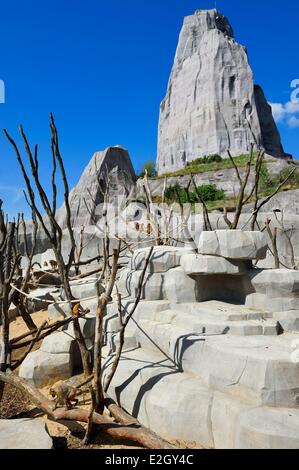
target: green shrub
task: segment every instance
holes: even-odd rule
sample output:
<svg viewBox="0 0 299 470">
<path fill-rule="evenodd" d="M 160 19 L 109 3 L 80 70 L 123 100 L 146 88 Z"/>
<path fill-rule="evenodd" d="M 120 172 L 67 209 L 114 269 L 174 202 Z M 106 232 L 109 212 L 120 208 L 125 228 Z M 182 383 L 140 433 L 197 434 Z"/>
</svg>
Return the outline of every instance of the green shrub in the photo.
<svg viewBox="0 0 299 470">
<path fill-rule="evenodd" d="M 261 168 L 260 175 L 260 180 L 259 189 L 261 190 L 265 190 L 271 188 L 273 185 L 273 179 L 269 173 L 267 165 L 264 163 L 263 163 Z"/>
<path fill-rule="evenodd" d="M 197 190 L 189 191 L 189 198 L 186 190 L 177 183 L 177 184 L 168 188 L 165 193 L 165 198 L 167 202 L 171 203 L 177 201 L 183 204 L 188 202 L 195 203 L 199 201 L 199 196 L 204 202 L 224 200 L 225 194 L 223 190 L 217 189 L 216 185 L 210 184 L 198 186 Z"/>
<path fill-rule="evenodd" d="M 286 168 L 280 171 L 278 174 L 270 175 L 266 165 L 264 164 L 262 167 L 260 177 L 260 190 L 263 191 L 268 189 L 277 188 L 280 184 L 284 182 L 293 169 L 291 168 Z M 297 170 L 290 178 L 287 183 L 289 185 L 295 188 L 299 186 L 299 174 Z"/>
<path fill-rule="evenodd" d="M 225 195 L 224 191 L 222 190 L 217 189 L 216 185 L 210 184 L 206 184 L 208 185 L 202 185 L 197 188 L 197 192 L 199 195 L 205 202 L 210 201 L 216 201 L 224 199 Z"/>
<path fill-rule="evenodd" d="M 153 177 L 157 175 L 156 174 L 155 164 L 152 160 L 148 160 L 143 166 L 140 175 L 140 177 L 144 177 L 145 175 L 146 169 L 149 177 Z"/>
<path fill-rule="evenodd" d="M 193 166 L 204 164 L 219 163 L 223 161 L 223 159 L 220 155 L 216 154 L 214 155 L 206 156 L 196 159 L 191 162 L 187 163 L 187 165 L 188 167 Z"/>
</svg>

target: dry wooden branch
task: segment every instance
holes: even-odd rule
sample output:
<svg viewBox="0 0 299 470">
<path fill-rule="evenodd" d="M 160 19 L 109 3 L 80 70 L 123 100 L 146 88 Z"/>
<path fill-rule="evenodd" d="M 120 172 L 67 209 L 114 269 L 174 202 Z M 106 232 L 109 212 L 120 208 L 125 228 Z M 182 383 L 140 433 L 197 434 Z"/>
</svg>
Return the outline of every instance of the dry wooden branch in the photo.
<svg viewBox="0 0 299 470">
<path fill-rule="evenodd" d="M 96 397 L 96 411 L 102 414 L 104 410 L 104 394 L 102 380 L 102 349 L 103 327 L 103 320 L 106 313 L 107 304 L 110 301 L 112 292 L 115 284 L 118 265 L 118 261 L 120 249 L 120 242 L 118 249 L 114 251 L 111 277 L 105 292 L 99 295 L 98 302 L 96 322 L 95 335 L 94 358 L 94 386 Z M 98 283 L 98 293 L 100 293 Z"/>
<path fill-rule="evenodd" d="M 231 160 L 235 169 L 238 179 L 240 183 L 240 191 L 238 197 L 237 205 L 236 210 L 233 221 L 231 224 L 231 229 L 235 231 L 238 227 L 238 225 L 245 201 L 244 198 L 246 189 L 251 172 L 252 163 L 254 155 L 254 147 L 252 143 L 249 159 L 246 168 L 245 176 L 243 182 L 238 169 L 234 160 L 229 151 L 228 152 L 229 157 Z"/>
<path fill-rule="evenodd" d="M 267 219 L 265 223 L 266 229 L 270 239 L 272 245 L 272 249 L 275 262 L 275 269 L 279 269 L 280 267 L 280 262 L 278 250 L 277 245 L 277 229 L 275 226 L 274 230 L 274 234 L 272 231 L 270 226 L 271 220 Z"/>
<path fill-rule="evenodd" d="M 55 421 L 69 420 L 88 423 L 90 411 L 81 409 L 74 409 L 67 411 L 61 408 L 54 410 L 54 406 L 53 402 L 49 400 L 38 390 L 24 380 L 11 373 L 6 373 L 0 372 L 0 382 L 8 383 L 24 393 L 35 405 L 38 409 L 44 412 L 47 416 Z M 93 423 L 99 426 L 99 431 L 117 439 L 128 439 L 150 449 L 175 449 L 175 447 L 157 436 L 146 428 L 134 426 L 122 426 L 106 419 L 101 415 L 97 413 L 93 413 L 92 419 Z"/>
<path fill-rule="evenodd" d="M 203 208 L 204 226 L 204 231 L 212 231 L 212 226 L 209 217 L 209 212 L 206 205 L 205 201 L 203 200 L 194 179 L 194 176 L 191 174 L 190 178 L 194 187 L 198 201 L 202 204 Z"/>
<path fill-rule="evenodd" d="M 73 298 L 70 285 L 69 274 L 72 265 L 74 261 L 76 245 L 74 235 L 71 218 L 71 212 L 69 200 L 69 188 L 63 161 L 59 147 L 59 142 L 57 130 L 52 113 L 50 117 L 51 141 L 51 145 L 53 165 L 52 181 L 53 195 L 53 200 L 51 204 L 40 180 L 39 173 L 38 150 L 36 145 L 33 153 L 22 127 L 20 125 L 20 131 L 30 166 L 34 182 L 37 188 L 39 197 L 43 207 L 48 217 L 50 228 L 49 230 L 37 206 L 34 191 L 17 145 L 5 130 L 4 132 L 14 149 L 27 187 L 28 195 L 27 201 L 39 220 L 48 239 L 52 245 L 54 251 L 59 273 L 67 301 L 71 302 Z M 63 231 L 56 218 L 57 197 L 57 193 L 55 180 L 57 163 L 58 164 L 62 178 L 64 190 L 64 200 L 66 211 L 66 223 L 71 244 L 71 250 L 66 263 L 62 253 L 62 245 Z M 91 371 L 90 356 L 83 337 L 78 319 L 74 319 L 74 329 L 75 337 L 79 346 L 84 370 L 86 375 L 90 375 Z"/>
<path fill-rule="evenodd" d="M 289 180 L 297 170 L 296 166 L 276 189 L 274 192 L 273 192 L 259 204 L 256 203 L 256 205 L 252 215 L 252 225 L 253 229 L 255 227 L 259 212 L 261 211 L 262 207 L 268 203 L 272 198 L 276 196 L 276 195 Z"/>
<path fill-rule="evenodd" d="M 139 280 L 138 290 L 136 298 L 133 307 L 131 311 L 126 318 L 122 323 L 122 327 L 119 334 L 119 344 L 116 353 L 115 358 L 112 365 L 110 373 L 108 374 L 104 388 L 106 394 L 115 374 L 120 360 L 123 348 L 125 337 L 125 333 L 126 329 L 138 306 L 141 299 L 142 291 L 144 287 L 144 280 L 146 272 L 153 254 L 154 247 L 151 247 L 149 253 L 147 257 L 146 262 Z"/>
</svg>

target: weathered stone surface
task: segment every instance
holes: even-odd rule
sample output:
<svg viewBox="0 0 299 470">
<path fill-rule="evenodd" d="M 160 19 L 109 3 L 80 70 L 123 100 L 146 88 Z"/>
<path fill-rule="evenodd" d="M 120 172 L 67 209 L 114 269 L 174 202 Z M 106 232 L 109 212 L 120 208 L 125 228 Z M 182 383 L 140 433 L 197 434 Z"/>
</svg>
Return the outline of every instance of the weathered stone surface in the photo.
<svg viewBox="0 0 299 470">
<path fill-rule="evenodd" d="M 193 303 L 171 304 L 171 308 L 189 314 L 195 318 L 199 319 L 206 315 L 211 316 L 215 320 L 234 322 L 235 321 L 258 320 L 269 319 L 273 318 L 273 314 L 265 308 L 253 309 L 248 308 L 242 305 L 226 303 L 212 300 L 214 301 L 210 301 L 197 303 Z"/>
<path fill-rule="evenodd" d="M 92 314 L 87 314 L 84 318 L 80 318 L 79 320 L 79 324 L 82 332 L 83 337 L 85 338 L 86 344 L 89 349 L 92 348 L 94 339 L 95 332 L 96 316 Z M 75 338 L 74 329 L 72 322 L 71 324 L 70 324 L 66 327 L 64 331 L 73 338 Z"/>
<path fill-rule="evenodd" d="M 256 293 L 267 295 L 270 298 L 299 298 L 299 271 L 284 269 L 278 269 L 274 270 L 263 270 L 255 274 L 254 271 L 251 277 L 251 281 Z"/>
<path fill-rule="evenodd" d="M 240 184 L 234 168 L 228 168 L 226 169 L 216 170 L 199 173 L 193 175 L 196 186 L 207 185 L 214 185 L 219 189 L 223 190 L 226 196 L 233 197 L 240 192 Z M 284 160 L 279 160 L 268 156 L 264 158 L 267 163 L 267 168 L 270 175 L 276 174 L 283 170 L 290 168 L 288 163 Z M 166 183 L 167 188 L 178 185 L 184 188 L 188 187 L 190 180 L 190 175 L 175 176 L 168 176 Z M 164 178 L 149 178 L 149 185 L 152 196 L 162 196 L 165 182 Z M 292 196 L 293 191 L 288 191 L 279 194 L 284 196 L 287 200 L 292 199 L 294 210 L 292 213 L 299 213 L 299 199 L 297 194 L 297 202 L 296 197 Z M 143 180 L 138 178 L 136 185 L 136 192 L 138 197 L 143 197 L 144 195 Z M 251 172 L 247 185 L 248 193 L 253 188 L 255 175 Z M 282 197 L 280 195 L 279 199 L 282 203 L 284 208 L 284 213 L 290 212 L 290 207 L 284 202 Z M 240 177 L 244 179 L 246 171 L 246 167 L 239 167 Z M 248 206 L 247 204 L 244 212 L 249 212 Z M 271 206 L 275 207 L 275 201 Z M 277 199 L 278 194 L 273 200 Z M 251 210 L 253 205 L 250 204 Z M 299 193 L 299 189 L 295 192 Z"/>
<path fill-rule="evenodd" d="M 135 349 L 139 347 L 139 343 L 135 336 L 126 335 L 124 341 L 122 349 L 123 352 L 130 350 Z M 120 342 L 120 339 L 118 334 L 109 334 L 108 339 L 108 343 L 110 347 L 111 352 L 115 352 L 119 346 Z"/>
<path fill-rule="evenodd" d="M 69 378 L 72 376 L 73 366 L 70 354 L 67 353 L 55 354 L 48 353 L 38 350 L 28 355 L 20 367 L 19 376 L 38 388 L 40 388 L 51 385 L 60 380 L 64 380 Z"/>
<path fill-rule="evenodd" d="M 201 377 L 210 386 L 230 395 L 251 403 L 265 406 L 298 408 L 299 384 L 299 377 L 297 371 L 297 366 L 291 359 L 293 335 L 286 335 L 269 337 L 265 336 L 256 336 L 240 338 L 236 336 L 221 336 L 217 338 L 209 338 L 202 347 L 201 342 L 196 342 L 193 347 L 188 350 L 189 357 L 183 358 L 183 367 L 186 372 L 192 372 Z M 200 353 L 200 361 L 196 359 Z"/>
<path fill-rule="evenodd" d="M 89 313 L 92 315 L 96 315 L 97 308 L 97 304 L 98 302 L 97 298 L 91 300 L 80 302 L 83 309 L 85 310 L 89 310 Z"/>
<path fill-rule="evenodd" d="M 215 256 L 207 255 L 201 255 L 191 254 L 182 256 L 181 261 L 181 265 L 186 273 L 190 276 L 209 275 L 220 274 L 227 275 L 236 275 L 244 273 L 246 269 L 246 265 L 241 262 L 237 263 L 233 263 L 227 259 Z"/>
<path fill-rule="evenodd" d="M 199 242 L 199 252 L 203 255 L 214 255 L 236 260 L 255 260 L 264 259 L 267 253 L 268 247 L 267 239 L 264 233 L 258 232 L 247 232 L 240 230 L 218 230 L 210 232 L 202 232 Z"/>
<path fill-rule="evenodd" d="M 119 293 L 121 294 L 123 298 L 129 297 L 130 295 L 130 286 L 129 282 L 131 270 L 128 268 L 123 268 L 120 272 L 116 283 Z"/>
<path fill-rule="evenodd" d="M 154 301 L 155 300 L 163 300 L 164 274 L 160 273 L 149 273 L 145 275 L 144 280 L 143 286 L 141 294 L 141 299 L 144 300 Z M 122 295 L 136 298 L 138 293 L 139 287 L 139 282 L 142 275 L 142 271 L 136 271 L 124 270 L 118 282 L 119 290 Z"/>
<path fill-rule="evenodd" d="M 265 149 L 270 155 L 280 158 L 284 156 L 279 134 L 269 106 L 260 87 L 254 87 L 252 71 L 249 64 L 246 49 L 235 41 L 229 21 L 216 10 L 199 10 L 192 16 L 185 17 L 171 75 L 169 80 L 167 94 L 160 107 L 159 137 L 157 168 L 159 174 L 180 169 L 187 163 L 201 156 L 215 154 L 226 155 L 229 147 L 233 155 L 238 155 L 249 151 L 251 142 Z"/>
<path fill-rule="evenodd" d="M 192 249 L 181 248 L 166 246 L 159 247 L 155 247 L 148 267 L 148 271 L 152 273 L 164 273 L 171 269 L 179 266 L 180 264 L 181 257 L 194 252 Z M 132 270 L 142 270 L 144 269 L 149 252 L 149 248 L 145 249 L 143 248 L 135 251 L 128 267 Z"/>
<path fill-rule="evenodd" d="M 72 350 L 73 350 L 75 345 L 76 345 L 76 341 L 69 335 L 64 332 L 59 332 L 46 337 L 43 341 L 40 350 L 47 353 L 56 354 L 71 354 Z"/>
<path fill-rule="evenodd" d="M 234 449 L 238 422 L 241 413 L 249 409 L 249 406 L 220 392 L 215 392 L 212 407 L 211 417 L 214 445 L 216 449 Z"/>
<path fill-rule="evenodd" d="M 298 310 L 294 310 L 282 312 L 277 312 L 273 314 L 273 318 L 280 323 L 281 326 L 285 332 L 299 332 L 299 308 Z"/>
<path fill-rule="evenodd" d="M 206 388 L 194 377 L 174 370 L 172 364 L 167 362 L 164 355 L 155 350 L 149 359 L 148 351 L 138 350 L 126 352 L 118 368 L 110 390 L 113 398 L 121 404 L 143 424 L 166 439 L 178 439 L 191 442 L 197 442 L 208 448 L 213 446 L 211 427 L 210 414 L 212 403 L 213 393 Z M 109 374 L 109 366 L 104 372 Z M 127 376 L 132 377 L 129 382 Z M 171 402 L 171 406 L 166 405 Z M 164 365 L 159 367 L 160 363 Z"/>
<path fill-rule="evenodd" d="M 126 199 L 135 181 L 135 174 L 128 151 L 121 147 L 116 146 L 107 148 L 103 151 L 95 153 L 82 175 L 79 182 L 70 194 L 70 204 L 72 216 L 72 224 L 75 226 L 86 226 L 95 224 L 93 217 L 86 209 L 86 202 L 92 210 L 94 207 L 94 201 L 96 201 L 97 207 L 94 214 L 96 221 L 101 217 L 102 211 L 98 208 L 103 201 L 103 192 L 106 186 L 105 179 L 109 171 L 111 180 L 110 191 L 110 201 L 113 205 L 113 201 L 119 198 Z M 65 224 L 65 207 L 63 206 L 59 211 L 59 219 L 60 223 Z M 99 178 L 101 182 L 101 187 L 99 184 Z"/>
<path fill-rule="evenodd" d="M 27 304 L 29 312 L 32 313 L 36 312 L 40 310 L 47 310 L 50 304 L 47 301 L 51 302 L 55 300 L 52 294 L 53 289 L 44 287 L 42 288 L 35 289 L 30 291 L 28 298 L 28 302 Z"/>
<path fill-rule="evenodd" d="M 95 279 L 87 279 L 80 281 L 75 281 L 71 283 L 71 287 L 72 295 L 73 295 L 75 299 L 84 299 L 97 296 L 97 290 L 96 285 L 97 279 L 93 278 Z M 102 287 L 101 286 L 100 291 L 102 293 L 104 292 L 104 288 Z"/>
<path fill-rule="evenodd" d="M 0 420 L 0 449 L 26 449 L 30 450 L 33 449 L 53 449 L 53 442 L 48 432 L 46 424 L 42 421 L 37 419 L 33 420 L 29 419 L 14 419 L 12 420 Z"/>
<path fill-rule="evenodd" d="M 235 444 L 235 449 L 299 449 L 299 411 L 292 409 L 284 409 L 278 410 L 266 408 L 259 408 L 246 411 L 241 414 L 238 423 Z"/>
<path fill-rule="evenodd" d="M 197 281 L 196 281 L 187 275 L 182 267 L 178 267 L 170 270 L 165 274 L 165 283 L 164 287 L 166 299 L 174 303 L 191 302 L 195 302 L 198 300 L 199 292 L 199 287 Z"/>
<path fill-rule="evenodd" d="M 268 309 L 274 312 L 284 312 L 292 310 L 299 310 L 299 297 L 271 297 L 265 294 L 257 293 L 253 293 L 246 296 L 246 306 L 250 308 L 262 308 L 266 305 Z"/>
<path fill-rule="evenodd" d="M 61 303 L 57 303 L 53 304 L 50 304 L 48 308 L 48 316 L 49 320 L 58 320 L 62 317 L 67 318 L 65 317 L 70 317 L 72 314 L 72 310 L 69 304 Z"/>
</svg>

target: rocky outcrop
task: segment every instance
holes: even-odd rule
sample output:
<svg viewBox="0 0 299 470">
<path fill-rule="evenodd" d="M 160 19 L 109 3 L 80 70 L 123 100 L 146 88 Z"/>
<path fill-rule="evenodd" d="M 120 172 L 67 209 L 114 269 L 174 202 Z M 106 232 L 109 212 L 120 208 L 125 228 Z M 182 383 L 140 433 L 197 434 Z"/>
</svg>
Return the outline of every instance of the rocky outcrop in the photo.
<svg viewBox="0 0 299 470">
<path fill-rule="evenodd" d="M 104 151 L 95 153 L 82 175 L 79 182 L 71 192 L 70 197 L 70 205 L 72 216 L 72 222 L 74 226 L 82 226 L 93 225 L 101 216 L 100 204 L 104 202 L 104 198 L 103 193 L 106 189 L 107 177 L 109 173 L 110 186 L 109 201 L 111 204 L 120 198 L 126 198 L 135 182 L 135 174 L 128 151 L 120 146 L 106 148 Z M 59 218 L 61 223 L 65 226 L 65 207 L 60 208 Z M 91 215 L 86 206 L 87 206 L 93 211 Z"/>
<path fill-rule="evenodd" d="M 228 19 L 216 10 L 199 10 L 193 15 L 185 18 L 168 86 L 167 94 L 161 105 L 160 113 L 157 170 L 159 174 L 177 170 L 183 167 L 189 162 L 204 155 L 218 154 L 225 156 L 229 147 L 233 155 L 237 155 L 248 152 L 251 142 L 260 148 L 264 148 L 268 154 L 280 158 L 285 157 L 277 128 L 274 121 L 271 110 L 260 87 L 255 87 L 246 49 L 235 41 Z"/>
<path fill-rule="evenodd" d="M 12 420 L 0 420 L 0 450 L 6 449 L 9 450 L 17 449 L 34 450 L 53 449 L 53 442 L 48 432 L 46 424 L 37 419 L 14 419 Z"/>
<path fill-rule="evenodd" d="M 110 396 L 143 424 L 166 439 L 195 443 L 206 448 L 227 449 L 250 448 L 271 449 L 299 449 L 299 411 L 298 392 L 299 388 L 298 364 L 299 358 L 298 311 L 273 309 L 269 300 L 279 296 L 285 300 L 298 298 L 298 273 L 290 270 L 259 270 L 252 267 L 251 260 L 265 257 L 266 241 L 260 232 L 227 231 L 205 232 L 198 244 L 199 254 L 180 248 L 156 247 L 146 273 L 144 294 L 126 331 L 127 344 L 110 387 Z M 127 297 L 121 299 L 124 310 L 128 315 L 135 306 L 134 289 L 130 294 L 130 287 L 136 286 L 135 274 L 139 279 L 148 254 L 148 248 L 134 252 L 128 269 L 124 270 L 118 286 L 120 291 L 127 287 Z M 117 302 L 109 305 L 105 319 L 108 333 L 106 345 L 103 349 L 104 361 L 104 381 L 111 370 L 118 333 L 121 328 Z M 264 294 L 263 302 L 252 307 L 234 301 L 232 293 L 240 288 L 238 282 L 242 277 L 249 291 Z M 228 290 L 231 297 L 225 300 L 221 298 Z M 211 255 L 200 254 L 207 250 Z M 198 293 L 203 299 L 197 301 Z"/>
</svg>

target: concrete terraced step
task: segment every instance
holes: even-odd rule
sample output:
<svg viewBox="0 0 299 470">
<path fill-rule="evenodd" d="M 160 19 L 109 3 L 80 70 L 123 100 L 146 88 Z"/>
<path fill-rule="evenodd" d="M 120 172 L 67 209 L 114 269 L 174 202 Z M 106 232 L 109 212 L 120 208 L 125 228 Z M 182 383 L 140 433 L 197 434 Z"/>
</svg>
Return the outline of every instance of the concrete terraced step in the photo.
<svg viewBox="0 0 299 470">
<path fill-rule="evenodd" d="M 158 349 L 154 352 L 142 348 L 122 354 L 119 366 L 112 382 L 109 394 L 130 413 L 139 419 L 141 423 L 168 440 L 177 439 L 192 443 L 196 443 L 206 448 L 230 449 L 237 448 L 258 448 L 263 449 L 286 448 L 299 448 L 299 409 L 281 408 L 277 409 L 261 406 L 255 401 L 250 402 L 243 400 L 241 395 L 231 396 L 229 388 L 223 382 L 222 390 L 218 391 L 199 377 L 186 371 L 183 372 L 170 361 Z M 113 358 L 109 357 L 106 361 L 105 368 L 105 376 L 109 373 Z M 251 372 L 253 383 L 259 375 L 257 370 L 257 376 Z M 212 370 L 215 363 L 211 363 Z"/>
<path fill-rule="evenodd" d="M 222 335 L 206 336 L 190 333 L 190 329 L 164 323 L 144 320 L 138 320 L 135 325 L 137 342 L 150 354 L 158 349 L 177 364 L 176 365 L 182 370 L 198 376 L 209 386 L 235 396 L 242 397 L 257 404 L 277 407 L 282 406 L 299 408 L 299 379 L 298 366 L 292 359 L 293 349 L 292 344 L 299 335 L 286 334 L 279 336 L 246 336 Z"/>
<path fill-rule="evenodd" d="M 171 308 L 173 308 L 195 316 L 199 316 L 211 313 L 215 319 L 221 319 L 227 321 L 258 320 L 266 319 L 274 317 L 272 313 L 266 309 L 256 309 L 247 307 L 240 305 L 231 304 L 219 301 L 207 301 L 205 302 L 197 303 L 193 303 L 171 304 Z"/>
</svg>

